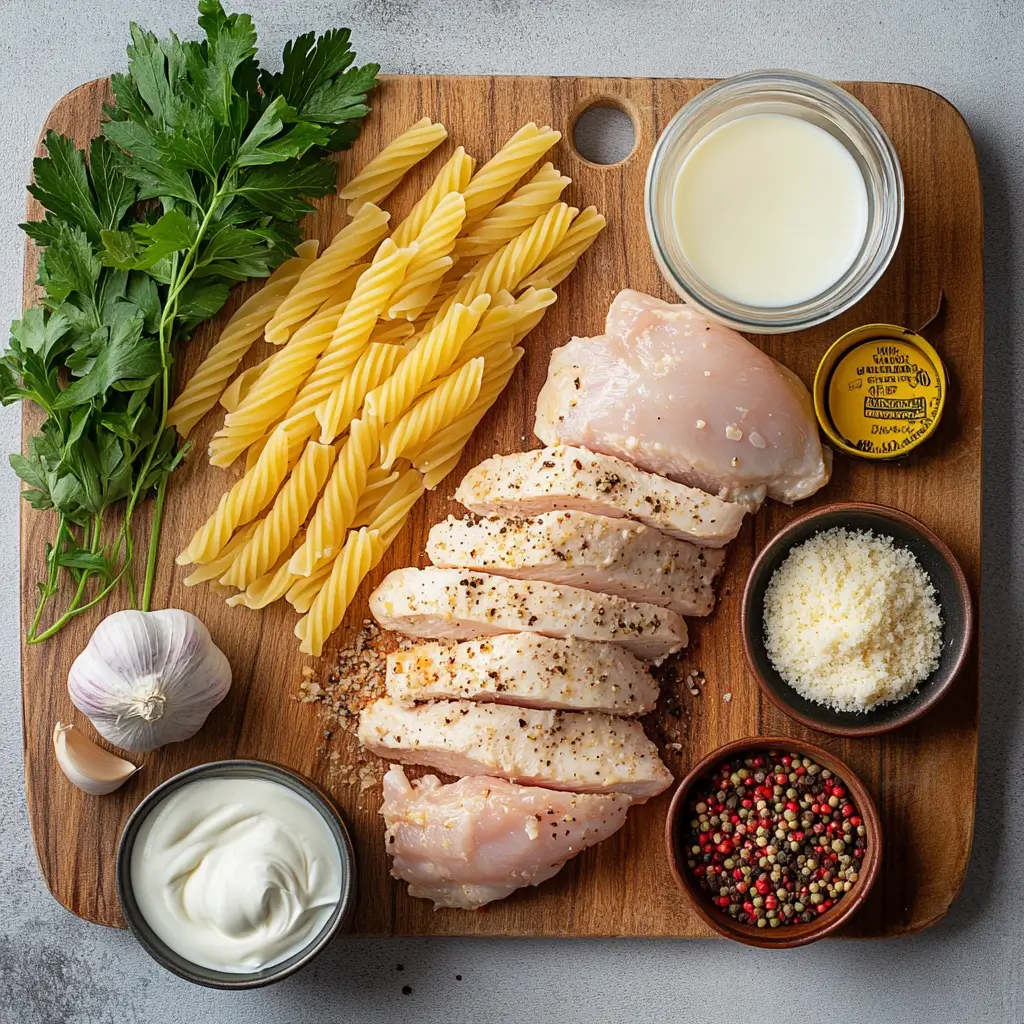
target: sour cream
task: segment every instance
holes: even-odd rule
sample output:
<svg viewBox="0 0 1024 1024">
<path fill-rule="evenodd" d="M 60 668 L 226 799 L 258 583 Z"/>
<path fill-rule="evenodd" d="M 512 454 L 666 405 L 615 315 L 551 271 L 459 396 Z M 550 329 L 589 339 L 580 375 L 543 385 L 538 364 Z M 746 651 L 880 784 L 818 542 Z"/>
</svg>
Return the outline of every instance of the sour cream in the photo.
<svg viewBox="0 0 1024 1024">
<path fill-rule="evenodd" d="M 171 949 L 194 964 L 223 972 L 248 973 L 277 964 L 303 949 L 318 934 L 341 899 L 342 867 L 336 841 L 323 816 L 306 799 L 284 786 L 264 779 L 205 778 L 186 784 L 157 805 L 142 824 L 132 850 L 131 881 L 136 903 L 149 926 Z"/>
<path fill-rule="evenodd" d="M 736 302 L 755 307 L 782 307 L 810 300 L 836 283 L 853 264 L 864 242 L 868 221 L 868 195 L 862 171 L 844 144 L 824 129 L 795 115 L 764 113 L 739 117 L 713 130 L 693 148 L 683 163 L 674 186 L 673 222 L 683 253 L 696 274 L 714 291 Z"/>
</svg>

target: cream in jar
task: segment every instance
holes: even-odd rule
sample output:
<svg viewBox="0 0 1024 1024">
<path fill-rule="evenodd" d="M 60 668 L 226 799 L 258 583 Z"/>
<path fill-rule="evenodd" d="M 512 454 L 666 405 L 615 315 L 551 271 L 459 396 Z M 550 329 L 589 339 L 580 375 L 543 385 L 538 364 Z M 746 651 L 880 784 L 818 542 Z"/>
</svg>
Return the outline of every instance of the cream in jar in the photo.
<svg viewBox="0 0 1024 1024">
<path fill-rule="evenodd" d="M 222 972 L 249 973 L 280 963 L 309 945 L 327 922 L 341 898 L 342 866 L 336 839 L 320 812 L 308 801 L 282 784 L 258 778 L 212 777 L 189 782 L 155 806 L 140 827 L 132 853 L 130 869 L 133 894 L 145 921 L 166 945 L 191 963 Z"/>
<path fill-rule="evenodd" d="M 674 186 L 673 222 L 683 253 L 695 273 L 714 291 L 736 302 L 755 307 L 783 307 L 811 300 L 836 283 L 854 263 L 864 242 L 868 221 L 868 193 L 861 170 L 846 146 L 826 130 L 803 118 L 785 114 L 759 113 L 735 118 L 710 131 L 691 151 L 681 166 Z"/>
</svg>

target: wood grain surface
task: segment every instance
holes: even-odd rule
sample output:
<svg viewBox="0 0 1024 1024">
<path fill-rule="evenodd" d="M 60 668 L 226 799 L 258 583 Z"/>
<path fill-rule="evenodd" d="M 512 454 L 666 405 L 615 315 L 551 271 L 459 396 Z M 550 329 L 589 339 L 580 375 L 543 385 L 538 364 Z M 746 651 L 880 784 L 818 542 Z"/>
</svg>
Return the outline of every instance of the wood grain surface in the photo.
<svg viewBox="0 0 1024 1024">
<path fill-rule="evenodd" d="M 897 936 L 925 928 L 943 915 L 961 885 L 971 847 L 976 769 L 979 673 L 977 644 L 951 694 L 928 716 L 896 733 L 873 739 L 840 739 L 805 730 L 766 702 L 746 672 L 739 630 L 739 602 L 745 575 L 757 550 L 796 514 L 817 503 L 846 499 L 891 504 L 921 519 L 949 544 L 979 594 L 982 437 L 982 206 L 976 160 L 968 129 L 956 109 L 934 92 L 903 84 L 852 83 L 847 87 L 873 111 L 896 145 L 906 180 L 906 220 L 897 256 L 878 286 L 860 304 L 830 323 L 800 334 L 754 339 L 809 383 L 828 343 L 855 325 L 882 321 L 917 327 L 929 319 L 944 291 L 945 314 L 925 331 L 946 361 L 952 384 L 940 430 L 921 450 L 898 464 L 877 465 L 837 455 L 832 483 L 794 510 L 769 501 L 730 547 L 717 610 L 710 618 L 690 620 L 691 646 L 684 665 L 706 673 L 699 697 L 682 687 L 664 696 L 647 730 L 662 745 L 679 737 L 681 750 L 664 750 L 676 777 L 715 746 L 743 736 L 781 734 L 820 743 L 858 771 L 880 806 L 887 850 L 881 880 L 845 935 Z M 114 796 L 85 797 L 60 774 L 49 739 L 56 719 L 89 727 L 66 695 L 67 670 L 101 616 L 83 616 L 46 645 L 23 648 L 24 739 L 29 813 L 43 874 L 56 898 L 76 914 L 108 925 L 123 925 L 114 887 L 114 856 L 124 820 L 146 792 L 181 769 L 215 759 L 252 756 L 282 763 L 306 774 L 331 791 L 351 824 L 360 863 L 359 905 L 353 929 L 362 933 L 528 936 L 704 936 L 710 934 L 671 880 L 661 832 L 671 792 L 631 811 L 622 831 L 573 861 L 554 879 L 478 912 L 436 911 L 389 877 L 382 839 L 379 781 L 364 789 L 346 766 L 366 763 L 349 729 L 324 722 L 316 705 L 296 701 L 304 665 L 326 673 L 333 655 L 314 662 L 298 654 L 291 608 L 229 609 L 209 587 L 185 588 L 173 558 L 236 474 L 210 467 L 201 454 L 217 422 L 212 413 L 197 430 L 197 452 L 171 480 L 153 607 L 187 608 L 204 620 L 233 665 L 235 685 L 195 738 L 146 755 L 144 769 Z M 708 83 L 694 80 L 448 77 L 387 78 L 356 148 L 339 158 L 343 178 L 393 136 L 424 114 L 445 122 L 452 137 L 385 204 L 400 218 L 457 143 L 484 160 L 524 121 L 548 122 L 564 133 L 551 158 L 573 180 L 566 197 L 576 205 L 597 204 L 610 225 L 560 290 L 560 300 L 526 342 L 527 355 L 508 389 L 476 433 L 459 470 L 415 509 L 410 524 L 363 589 L 334 642 L 343 646 L 365 617 L 368 590 L 394 567 L 423 563 L 427 528 L 457 508 L 448 499 L 463 471 L 489 454 L 537 447 L 531 432 L 534 402 L 545 377 L 549 352 L 573 336 L 600 332 L 611 297 L 626 286 L 672 299 L 651 255 L 644 225 L 643 183 L 653 143 L 670 116 Z M 583 110 L 602 104 L 618 106 L 632 118 L 638 141 L 626 161 L 609 167 L 588 163 L 572 147 L 572 126 Z M 84 144 L 97 130 L 108 84 L 94 81 L 62 99 L 46 124 Z M 31 617 L 52 520 L 22 505 L 22 618 Z M 240 287 L 217 322 L 204 326 L 179 362 L 182 373 L 193 370 L 230 311 L 256 287 Z M 344 223 L 343 204 L 329 197 L 306 223 L 306 236 L 327 239 Z M 25 303 L 35 297 L 36 252 L 27 244 Z M 37 429 L 37 413 L 25 407 L 24 436 Z"/>
</svg>

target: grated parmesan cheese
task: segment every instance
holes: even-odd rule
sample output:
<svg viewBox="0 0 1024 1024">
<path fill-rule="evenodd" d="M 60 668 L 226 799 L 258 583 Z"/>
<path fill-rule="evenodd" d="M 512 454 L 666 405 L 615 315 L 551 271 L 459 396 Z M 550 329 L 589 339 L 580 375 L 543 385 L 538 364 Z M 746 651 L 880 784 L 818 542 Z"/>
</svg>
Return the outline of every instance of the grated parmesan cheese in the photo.
<svg viewBox="0 0 1024 1024">
<path fill-rule="evenodd" d="M 772 663 L 786 683 L 807 699 L 841 711 L 863 712 L 910 695 L 938 666 L 942 640 L 942 615 L 931 580 L 911 551 L 894 544 L 892 537 L 834 527 L 794 547 L 770 579 L 764 598 L 765 647 Z"/>
</svg>

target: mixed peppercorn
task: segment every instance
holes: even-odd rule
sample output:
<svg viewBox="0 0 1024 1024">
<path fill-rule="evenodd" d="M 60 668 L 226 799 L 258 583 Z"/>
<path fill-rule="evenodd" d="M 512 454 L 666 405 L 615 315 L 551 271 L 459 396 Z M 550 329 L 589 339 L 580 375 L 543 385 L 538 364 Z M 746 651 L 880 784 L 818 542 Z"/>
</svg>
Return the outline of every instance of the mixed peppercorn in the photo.
<svg viewBox="0 0 1024 1024">
<path fill-rule="evenodd" d="M 768 928 L 810 922 L 833 907 L 857 882 L 866 846 L 866 828 L 841 779 L 806 756 L 768 751 L 728 760 L 695 787 L 689 807 L 691 817 L 686 844 L 687 864 L 699 887 L 711 894 L 713 904 L 738 922 Z"/>
</svg>

